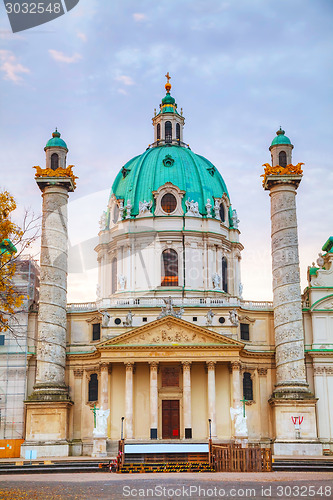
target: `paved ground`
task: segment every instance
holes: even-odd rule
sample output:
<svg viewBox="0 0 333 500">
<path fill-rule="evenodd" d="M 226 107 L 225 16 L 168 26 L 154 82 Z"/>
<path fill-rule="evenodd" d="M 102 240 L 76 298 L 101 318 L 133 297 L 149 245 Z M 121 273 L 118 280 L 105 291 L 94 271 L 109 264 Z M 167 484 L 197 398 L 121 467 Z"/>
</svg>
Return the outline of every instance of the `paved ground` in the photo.
<svg viewBox="0 0 333 500">
<path fill-rule="evenodd" d="M 309 498 L 323 500 L 327 498 L 333 499 L 333 473 L 311 472 L 233 473 L 209 473 L 195 474 L 191 473 L 151 474 L 135 474 L 131 475 L 111 474 L 105 471 L 97 473 L 67 474 L 53 474 L 0 476 L 0 500 L 107 500 L 133 498 L 165 499 L 190 498 L 195 500 L 207 498 L 253 498 L 257 499 L 266 498 L 274 499 Z"/>
</svg>

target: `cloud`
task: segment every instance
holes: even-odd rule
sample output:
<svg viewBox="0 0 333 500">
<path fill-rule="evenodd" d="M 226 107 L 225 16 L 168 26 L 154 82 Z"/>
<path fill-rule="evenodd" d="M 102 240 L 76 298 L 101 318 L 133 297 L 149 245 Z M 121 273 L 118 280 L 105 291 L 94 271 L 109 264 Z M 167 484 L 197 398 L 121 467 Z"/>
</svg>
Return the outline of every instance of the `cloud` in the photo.
<svg viewBox="0 0 333 500">
<path fill-rule="evenodd" d="M 80 54 L 76 53 L 71 56 L 68 56 L 64 54 L 65 53 L 53 49 L 49 49 L 49 52 L 52 58 L 58 62 L 69 64 L 78 62 L 82 57 Z"/>
<path fill-rule="evenodd" d="M 30 70 L 28 68 L 17 62 L 16 56 L 10 51 L 6 50 L 0 50 L 0 62 L 1 60 L 0 70 L 4 72 L 5 75 L 4 78 L 11 81 L 15 83 L 19 83 L 22 79 L 20 75 L 22 73 L 30 73 Z"/>
<path fill-rule="evenodd" d="M 133 19 L 137 22 L 141 22 L 147 19 L 147 16 L 145 14 L 141 13 L 134 13 L 133 15 Z"/>
<path fill-rule="evenodd" d="M 115 78 L 115 80 L 120 82 L 127 86 L 135 85 L 134 84 L 134 82 L 131 77 L 130 77 L 126 75 L 120 75 Z"/>
<path fill-rule="evenodd" d="M 77 35 L 77 37 L 81 39 L 81 40 L 85 42 L 87 41 L 87 37 L 84 33 L 80 32 L 78 32 Z"/>
</svg>

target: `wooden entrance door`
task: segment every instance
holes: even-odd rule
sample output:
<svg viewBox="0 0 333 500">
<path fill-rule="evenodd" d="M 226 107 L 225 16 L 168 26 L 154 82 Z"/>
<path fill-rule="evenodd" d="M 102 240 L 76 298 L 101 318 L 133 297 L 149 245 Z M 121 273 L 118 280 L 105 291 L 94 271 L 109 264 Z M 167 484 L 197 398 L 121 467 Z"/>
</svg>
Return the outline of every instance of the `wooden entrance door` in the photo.
<svg viewBox="0 0 333 500">
<path fill-rule="evenodd" d="M 179 400 L 162 400 L 162 439 L 180 439 L 179 409 Z"/>
</svg>

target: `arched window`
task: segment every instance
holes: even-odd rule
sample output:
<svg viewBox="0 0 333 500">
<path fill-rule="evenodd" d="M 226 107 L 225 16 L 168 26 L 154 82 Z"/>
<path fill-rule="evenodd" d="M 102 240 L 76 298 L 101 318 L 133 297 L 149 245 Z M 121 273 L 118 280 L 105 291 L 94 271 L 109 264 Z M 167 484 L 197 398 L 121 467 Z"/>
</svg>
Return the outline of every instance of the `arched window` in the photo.
<svg viewBox="0 0 333 500">
<path fill-rule="evenodd" d="M 251 378 L 251 374 L 248 372 L 244 372 L 243 377 L 243 395 L 244 399 L 251 401 L 253 400 L 253 383 Z"/>
<path fill-rule="evenodd" d="M 111 269 L 112 277 L 111 275 L 112 280 L 111 285 L 111 293 L 114 294 L 117 290 L 117 260 L 115 257 L 112 261 L 111 265 Z"/>
<path fill-rule="evenodd" d="M 219 209 L 220 220 L 223 222 L 225 222 L 225 209 L 223 203 L 221 203 Z"/>
<path fill-rule="evenodd" d="M 170 121 L 166 121 L 168 122 L 165 122 L 165 142 L 167 143 L 171 143 L 172 141 L 172 125 Z"/>
<path fill-rule="evenodd" d="M 279 154 L 279 164 L 280 166 L 285 168 L 287 165 L 287 158 L 286 153 L 285 151 L 281 151 Z"/>
<path fill-rule="evenodd" d="M 53 153 L 51 156 L 51 169 L 56 171 L 59 166 L 59 158 L 57 153 Z"/>
<path fill-rule="evenodd" d="M 172 249 L 167 249 L 163 251 L 162 255 L 161 286 L 178 286 L 178 255 L 176 251 Z"/>
<path fill-rule="evenodd" d="M 180 125 L 178 122 L 176 125 L 176 137 L 178 142 L 180 142 Z"/>
<path fill-rule="evenodd" d="M 227 268 L 228 266 L 226 257 L 223 257 L 222 260 L 222 283 L 223 291 L 228 292 L 228 285 L 227 272 Z"/>
<path fill-rule="evenodd" d="M 97 401 L 98 399 L 98 378 L 97 374 L 91 374 L 89 381 L 88 396 L 88 401 L 90 402 Z"/>
<path fill-rule="evenodd" d="M 160 140 L 160 123 L 158 123 L 157 126 L 157 140 Z"/>
</svg>

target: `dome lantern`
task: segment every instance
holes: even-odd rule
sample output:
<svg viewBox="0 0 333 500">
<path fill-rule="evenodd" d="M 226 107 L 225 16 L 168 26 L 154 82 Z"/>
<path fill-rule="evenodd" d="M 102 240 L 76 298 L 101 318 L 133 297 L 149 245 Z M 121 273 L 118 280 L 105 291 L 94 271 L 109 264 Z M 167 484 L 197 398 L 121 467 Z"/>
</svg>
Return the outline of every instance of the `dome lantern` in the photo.
<svg viewBox="0 0 333 500">
<path fill-rule="evenodd" d="M 294 146 L 291 143 L 290 139 L 285 135 L 285 131 L 280 126 L 279 130 L 276 132 L 276 136 L 273 140 L 269 149 L 271 152 L 272 166 L 280 165 L 280 166 L 285 168 L 287 165 L 292 163 L 292 150 Z"/>
<path fill-rule="evenodd" d="M 58 168 L 66 168 L 66 158 L 68 151 L 67 145 L 63 139 L 61 139 L 61 135 L 57 128 L 52 134 L 52 138 L 48 140 L 44 150 L 46 154 L 46 168 L 51 168 L 49 169 L 55 170 Z"/>
<path fill-rule="evenodd" d="M 153 147 L 169 144 L 184 146 L 183 141 L 183 128 L 185 119 L 177 110 L 177 105 L 175 100 L 170 93 L 172 87 L 170 81 L 171 78 L 168 71 L 166 75 L 167 81 L 165 85 L 166 95 L 162 100 L 159 113 L 152 118 L 154 129 L 154 142 Z"/>
</svg>

